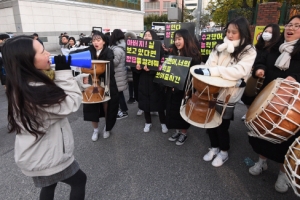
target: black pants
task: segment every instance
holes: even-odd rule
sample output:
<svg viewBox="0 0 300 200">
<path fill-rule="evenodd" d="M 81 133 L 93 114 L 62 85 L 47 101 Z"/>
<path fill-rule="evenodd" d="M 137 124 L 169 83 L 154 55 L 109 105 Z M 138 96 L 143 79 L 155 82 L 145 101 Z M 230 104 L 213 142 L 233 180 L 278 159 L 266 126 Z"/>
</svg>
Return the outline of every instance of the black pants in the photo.
<svg viewBox="0 0 300 200">
<path fill-rule="evenodd" d="M 79 169 L 73 176 L 69 178 L 62 181 L 61 182 L 65 183 L 71 186 L 70 198 L 68 199 L 73 200 L 84 200 L 85 196 L 85 189 L 87 177 L 85 173 L 81 170 Z M 44 187 L 42 188 L 40 194 L 40 200 L 53 200 L 54 198 L 55 189 L 57 185 L 57 183 L 54 184 L 46 187 Z"/>
<path fill-rule="evenodd" d="M 222 119 L 222 123 L 217 127 L 215 128 L 207 129 L 207 132 L 209 136 L 211 144 L 211 147 L 216 148 L 220 148 L 220 150 L 227 151 L 230 149 L 230 144 L 229 131 L 228 131 L 230 124 L 230 119 Z"/>
<path fill-rule="evenodd" d="M 138 101 L 138 88 L 139 84 L 140 74 L 136 72 L 133 70 L 132 69 L 133 78 L 133 82 L 134 90 L 135 100 Z"/>
<path fill-rule="evenodd" d="M 123 91 L 119 92 L 119 100 L 120 110 L 124 112 L 127 112 L 128 110 L 128 109 L 125 99 Z"/>
<path fill-rule="evenodd" d="M 134 90 L 134 86 L 133 81 L 129 81 L 131 82 L 128 82 L 129 99 L 130 98 L 131 99 L 135 98 Z"/>
<path fill-rule="evenodd" d="M 165 113 L 164 111 L 160 111 L 159 113 L 158 111 L 160 123 L 162 124 L 166 124 L 166 118 Z M 151 116 L 150 112 L 146 112 L 145 110 L 144 114 L 146 122 L 146 123 L 150 124 L 148 123 L 152 123 Z"/>
</svg>

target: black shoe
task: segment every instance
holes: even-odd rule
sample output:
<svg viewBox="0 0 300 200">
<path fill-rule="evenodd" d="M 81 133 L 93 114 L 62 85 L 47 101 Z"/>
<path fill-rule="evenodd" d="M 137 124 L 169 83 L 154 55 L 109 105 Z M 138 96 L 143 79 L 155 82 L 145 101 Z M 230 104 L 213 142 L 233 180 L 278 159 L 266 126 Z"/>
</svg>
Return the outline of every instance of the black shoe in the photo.
<svg viewBox="0 0 300 200">
<path fill-rule="evenodd" d="M 128 117 L 128 113 L 127 112 L 119 111 L 117 115 L 117 120 L 120 119 L 122 119 Z"/>
<path fill-rule="evenodd" d="M 181 133 L 176 143 L 176 145 L 183 145 L 187 138 L 187 135 Z"/>
<path fill-rule="evenodd" d="M 177 140 L 181 134 L 181 132 L 177 130 L 176 131 L 176 132 L 172 134 L 172 136 L 168 138 L 168 140 L 173 142 Z"/>
<path fill-rule="evenodd" d="M 127 104 L 131 104 L 136 103 L 136 100 L 134 98 L 130 98 L 127 102 Z"/>
</svg>

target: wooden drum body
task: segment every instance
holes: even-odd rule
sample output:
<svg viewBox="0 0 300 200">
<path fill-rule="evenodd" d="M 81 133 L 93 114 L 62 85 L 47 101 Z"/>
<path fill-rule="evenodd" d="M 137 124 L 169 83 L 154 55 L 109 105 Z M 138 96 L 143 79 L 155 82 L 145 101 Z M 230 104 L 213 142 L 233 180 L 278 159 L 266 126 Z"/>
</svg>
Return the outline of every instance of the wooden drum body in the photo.
<svg viewBox="0 0 300 200">
<path fill-rule="evenodd" d="M 274 143 L 280 143 L 287 140 L 292 136 L 299 130 L 300 118 L 300 84 L 297 82 L 293 82 L 282 79 L 276 79 L 267 85 L 264 89 L 256 98 L 252 104 L 249 108 L 247 113 L 245 122 L 249 129 L 251 130 L 248 134 L 252 136 L 267 140 Z"/>
<path fill-rule="evenodd" d="M 294 191 L 296 195 L 300 197 L 300 138 L 298 137 L 289 148 L 289 149 L 286 155 L 285 156 L 284 166 L 286 173 L 287 176 Z"/>
<path fill-rule="evenodd" d="M 94 103 L 99 103 L 104 102 L 109 100 L 110 98 L 109 96 L 105 96 L 107 92 L 109 94 L 108 88 L 109 82 L 109 61 L 99 60 L 92 60 L 91 68 L 83 68 L 80 70 L 84 73 L 90 74 L 92 79 L 92 85 L 84 90 L 83 93 L 83 103 L 89 104 Z M 99 76 L 104 73 L 106 73 L 105 80 L 105 82 L 101 82 L 99 79 Z"/>
<path fill-rule="evenodd" d="M 196 91 L 195 94 L 192 94 L 192 97 L 188 100 L 186 104 L 185 111 L 186 116 L 189 116 L 189 119 L 197 123 L 203 124 L 208 123 L 210 123 L 213 119 L 215 112 L 215 103 L 216 99 L 206 100 L 208 99 L 207 96 L 203 96 L 204 98 L 205 99 L 201 99 L 201 97 L 198 91 Z"/>
<path fill-rule="evenodd" d="M 194 73 L 195 68 L 207 68 L 207 66 L 199 65 L 195 66 L 191 67 L 190 72 L 186 86 L 185 91 L 185 95 L 180 109 L 180 113 L 183 119 L 189 123 L 195 126 L 203 128 L 213 128 L 218 126 L 222 122 L 222 118 L 215 110 L 216 101 L 220 91 L 221 87 L 232 87 L 237 83 L 233 81 L 228 81 L 223 79 L 219 77 L 214 77 L 199 75 Z"/>
</svg>

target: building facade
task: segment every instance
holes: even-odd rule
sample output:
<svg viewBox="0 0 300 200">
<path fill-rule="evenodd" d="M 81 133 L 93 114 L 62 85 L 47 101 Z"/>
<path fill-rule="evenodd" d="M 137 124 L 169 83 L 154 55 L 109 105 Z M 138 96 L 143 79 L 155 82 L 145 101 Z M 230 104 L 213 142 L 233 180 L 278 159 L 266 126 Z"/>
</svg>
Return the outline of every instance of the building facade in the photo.
<svg viewBox="0 0 300 200">
<path fill-rule="evenodd" d="M 0 0 L 0 32 L 12 32 L 16 35 L 38 33 L 40 38 L 42 39 L 47 50 L 53 50 L 59 48 L 59 43 L 58 36 L 62 33 L 67 32 L 69 36 L 74 36 L 77 40 L 81 32 L 87 35 L 91 33 L 92 27 L 98 27 L 114 29 L 125 29 L 129 31 L 139 32 L 143 30 L 144 4 L 144 0 L 114 0 L 110 1 L 102 0 L 79 0 L 75 1 L 67 0 Z"/>
<path fill-rule="evenodd" d="M 177 7 L 181 8 L 181 6 L 183 2 L 186 8 L 191 10 L 193 9 L 197 9 L 198 1 L 199 0 L 144 0 L 145 16 L 152 15 L 159 15 L 167 14 L 167 8 L 170 7 Z M 209 0 L 201 0 L 202 4 L 202 12 L 200 13 L 205 14 L 209 12 L 205 10 L 209 2 Z"/>
<path fill-rule="evenodd" d="M 145 16 L 152 15 L 159 15 L 167 14 L 167 8 L 172 7 L 181 7 L 181 0 L 180 2 L 177 0 L 144 0 L 144 2 Z"/>
<path fill-rule="evenodd" d="M 199 0 L 184 0 L 185 7 L 188 9 L 197 9 L 198 4 Z M 208 10 L 207 12 L 206 8 L 209 2 L 209 0 L 201 0 L 202 4 L 202 6 L 201 13 L 204 14 L 208 14 Z"/>
</svg>

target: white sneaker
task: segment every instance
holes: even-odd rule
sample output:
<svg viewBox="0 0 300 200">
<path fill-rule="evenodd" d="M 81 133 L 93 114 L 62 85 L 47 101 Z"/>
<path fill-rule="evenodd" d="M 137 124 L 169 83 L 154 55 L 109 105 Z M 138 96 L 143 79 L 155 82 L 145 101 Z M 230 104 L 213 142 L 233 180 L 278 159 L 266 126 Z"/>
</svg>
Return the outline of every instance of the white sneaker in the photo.
<svg viewBox="0 0 300 200">
<path fill-rule="evenodd" d="M 94 142 L 98 140 L 98 135 L 99 133 L 94 131 L 91 139 L 93 140 L 91 141 L 95 141 Z"/>
<path fill-rule="evenodd" d="M 249 173 L 255 176 L 261 174 L 263 170 L 264 171 L 268 169 L 267 162 L 265 161 L 262 162 L 256 162 L 255 165 L 249 168 Z"/>
<path fill-rule="evenodd" d="M 288 178 L 285 173 L 281 172 L 280 172 L 278 176 L 277 180 L 275 184 L 275 188 L 277 192 L 284 193 L 288 191 L 288 188 L 290 184 Z"/>
<path fill-rule="evenodd" d="M 246 114 L 242 116 L 241 120 L 244 121 L 246 118 Z"/>
<path fill-rule="evenodd" d="M 168 131 L 168 127 L 167 129 L 166 124 L 161 124 L 162 129 L 162 133 L 167 133 Z"/>
<path fill-rule="evenodd" d="M 149 132 L 152 125 L 153 124 L 149 124 L 145 123 L 144 132 Z"/>
<path fill-rule="evenodd" d="M 109 137 L 110 136 L 110 132 L 108 131 L 106 131 L 106 125 L 103 130 L 103 138 L 105 139 Z"/>
<path fill-rule="evenodd" d="M 138 116 L 142 115 L 144 112 L 144 111 L 139 109 L 137 113 Z"/>
<path fill-rule="evenodd" d="M 210 161 L 214 159 L 219 152 L 219 148 L 209 148 L 209 152 L 208 153 L 204 155 L 203 160 L 206 161 Z"/>
<path fill-rule="evenodd" d="M 219 167 L 223 165 L 228 159 L 228 154 L 229 153 L 225 152 L 220 151 L 215 158 L 212 163 L 213 166 L 215 167 Z"/>
</svg>

